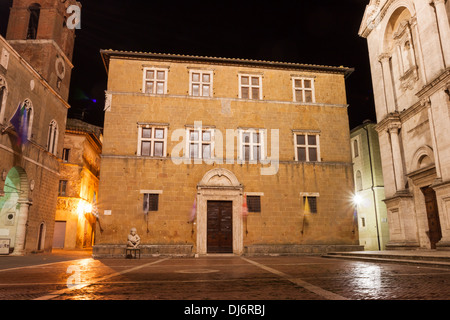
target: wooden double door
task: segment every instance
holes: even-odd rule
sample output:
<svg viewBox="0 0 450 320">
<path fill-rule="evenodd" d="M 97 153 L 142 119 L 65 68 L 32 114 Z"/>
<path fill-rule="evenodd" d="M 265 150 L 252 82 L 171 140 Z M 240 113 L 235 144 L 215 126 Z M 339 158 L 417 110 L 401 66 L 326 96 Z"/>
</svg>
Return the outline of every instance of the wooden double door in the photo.
<svg viewBox="0 0 450 320">
<path fill-rule="evenodd" d="M 428 224 L 429 229 L 427 234 L 430 240 L 431 249 L 436 249 L 436 243 L 442 238 L 442 234 L 441 229 L 439 217 L 438 206 L 435 192 L 431 187 L 420 188 L 423 194 L 424 194 L 427 214 Z"/>
<path fill-rule="evenodd" d="M 207 201 L 207 253 L 233 253 L 232 212 L 232 201 Z"/>
</svg>

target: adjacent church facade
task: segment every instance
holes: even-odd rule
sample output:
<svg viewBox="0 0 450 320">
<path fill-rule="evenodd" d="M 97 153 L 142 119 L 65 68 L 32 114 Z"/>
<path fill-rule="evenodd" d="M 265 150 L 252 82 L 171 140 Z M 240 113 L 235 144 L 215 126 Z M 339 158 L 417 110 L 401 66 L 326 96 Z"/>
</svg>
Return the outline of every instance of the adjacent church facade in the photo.
<svg viewBox="0 0 450 320">
<path fill-rule="evenodd" d="M 372 0 L 367 7 L 359 33 L 362 37 L 367 38 L 373 82 L 377 119 L 376 129 L 379 135 L 384 182 L 390 239 L 386 246 L 389 249 L 409 249 L 426 248 L 449 249 L 450 245 L 450 98 L 450 30 L 449 23 L 450 2 L 443 0 Z"/>
<path fill-rule="evenodd" d="M 104 136 L 101 162 L 96 240 L 93 250 L 93 257 L 123 256 L 127 236 L 134 227 L 141 239 L 141 254 L 201 255 L 214 253 L 247 254 L 298 253 L 315 253 L 340 250 L 360 250 L 352 197 L 354 189 L 345 85 L 345 80 L 352 72 L 351 68 L 308 65 L 291 63 L 109 50 L 102 50 L 101 54 L 108 73 L 108 85 L 106 93 Z"/>
</svg>

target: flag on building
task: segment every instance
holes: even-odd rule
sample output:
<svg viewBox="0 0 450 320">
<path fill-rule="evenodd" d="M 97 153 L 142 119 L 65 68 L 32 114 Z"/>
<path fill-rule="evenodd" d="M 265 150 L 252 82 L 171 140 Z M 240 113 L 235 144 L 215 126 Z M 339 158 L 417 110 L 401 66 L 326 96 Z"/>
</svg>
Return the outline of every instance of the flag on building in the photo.
<svg viewBox="0 0 450 320">
<path fill-rule="evenodd" d="M 190 216 L 189 223 L 191 223 L 195 220 L 197 211 L 197 208 L 196 199 L 194 199 L 194 202 L 192 207 Z"/>
<path fill-rule="evenodd" d="M 244 195 L 243 198 L 242 212 L 242 216 L 245 217 L 249 216 L 248 215 L 248 213 L 247 200 L 246 195 Z"/>
<path fill-rule="evenodd" d="M 304 214 L 310 214 L 311 212 L 309 204 L 309 201 L 307 196 L 305 196 L 304 199 Z"/>
<path fill-rule="evenodd" d="M 11 117 L 10 122 L 13 126 L 18 136 L 17 143 L 18 145 L 22 145 L 27 143 L 28 141 L 28 113 L 26 109 L 25 104 L 19 103 L 19 105 L 14 115 Z"/>
</svg>

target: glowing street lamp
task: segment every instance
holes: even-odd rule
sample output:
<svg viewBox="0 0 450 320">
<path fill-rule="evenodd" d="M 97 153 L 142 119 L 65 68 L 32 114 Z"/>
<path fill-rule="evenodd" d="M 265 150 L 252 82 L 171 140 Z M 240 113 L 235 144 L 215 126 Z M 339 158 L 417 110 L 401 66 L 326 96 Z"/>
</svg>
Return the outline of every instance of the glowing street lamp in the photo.
<svg viewBox="0 0 450 320">
<path fill-rule="evenodd" d="M 363 202 L 363 197 L 357 194 L 355 196 L 354 194 L 353 201 L 356 206 L 357 206 L 362 204 Z"/>
<path fill-rule="evenodd" d="M 86 213 L 91 213 L 93 209 L 93 205 L 84 200 L 80 200 L 77 207 L 77 213 L 80 215 L 82 215 Z"/>
</svg>

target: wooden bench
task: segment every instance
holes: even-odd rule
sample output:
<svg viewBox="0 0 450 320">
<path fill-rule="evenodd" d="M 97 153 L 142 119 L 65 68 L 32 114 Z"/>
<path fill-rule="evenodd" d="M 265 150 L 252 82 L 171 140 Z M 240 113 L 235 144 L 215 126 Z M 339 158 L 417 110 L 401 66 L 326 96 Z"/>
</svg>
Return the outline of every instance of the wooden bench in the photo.
<svg viewBox="0 0 450 320">
<path fill-rule="evenodd" d="M 125 257 L 128 258 L 130 256 L 132 258 L 137 259 L 137 255 L 139 256 L 139 260 L 141 258 L 140 255 L 140 248 L 126 248 L 126 252 Z M 134 256 L 133 254 L 134 251 Z"/>
</svg>

